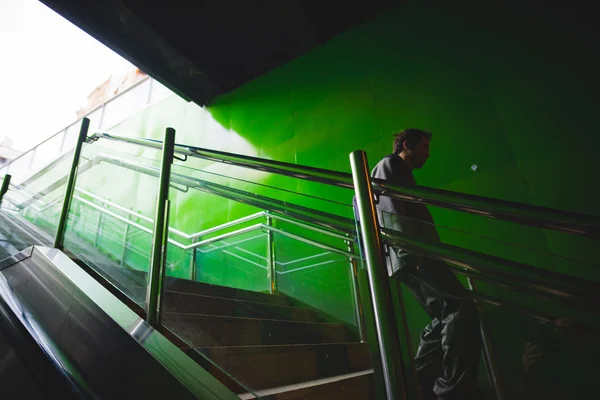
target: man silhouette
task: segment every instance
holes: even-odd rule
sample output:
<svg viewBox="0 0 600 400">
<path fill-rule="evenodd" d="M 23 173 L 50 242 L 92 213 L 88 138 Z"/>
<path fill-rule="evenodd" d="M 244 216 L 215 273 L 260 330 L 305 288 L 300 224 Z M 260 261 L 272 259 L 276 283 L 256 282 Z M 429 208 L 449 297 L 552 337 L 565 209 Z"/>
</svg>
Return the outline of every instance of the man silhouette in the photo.
<svg viewBox="0 0 600 400">
<path fill-rule="evenodd" d="M 473 298 L 444 263 L 413 254 L 399 248 L 389 248 L 388 271 L 390 276 L 402 280 L 432 318 L 432 322 L 423 330 L 419 347 L 415 358 L 423 399 L 452 399 L 469 400 L 475 398 L 475 390 L 480 358 L 481 339 L 478 313 Z M 418 129 L 406 129 L 395 135 L 393 154 L 386 156 L 373 169 L 372 176 L 402 186 L 417 186 L 412 170 L 423 167 L 430 155 L 429 151 L 432 133 Z M 410 237 L 430 242 L 440 241 L 432 216 L 425 205 L 391 198 L 382 193 L 377 206 L 380 222 L 384 227 L 399 231 Z"/>
</svg>

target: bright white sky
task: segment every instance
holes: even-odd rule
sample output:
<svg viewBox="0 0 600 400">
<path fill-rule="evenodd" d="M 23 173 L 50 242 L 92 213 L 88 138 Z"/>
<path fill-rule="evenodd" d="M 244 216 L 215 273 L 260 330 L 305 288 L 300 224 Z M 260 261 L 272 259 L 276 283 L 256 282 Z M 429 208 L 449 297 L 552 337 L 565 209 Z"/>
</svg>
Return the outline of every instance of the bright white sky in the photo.
<svg viewBox="0 0 600 400">
<path fill-rule="evenodd" d="M 123 73 L 132 68 L 131 64 L 37 0 L 0 0 L 0 120 L 1 124 L 0 141 L 7 136 L 13 138 L 13 147 L 20 150 L 26 150 L 47 137 L 52 135 L 76 120 L 76 111 L 87 102 L 88 94 L 111 75 Z"/>
</svg>

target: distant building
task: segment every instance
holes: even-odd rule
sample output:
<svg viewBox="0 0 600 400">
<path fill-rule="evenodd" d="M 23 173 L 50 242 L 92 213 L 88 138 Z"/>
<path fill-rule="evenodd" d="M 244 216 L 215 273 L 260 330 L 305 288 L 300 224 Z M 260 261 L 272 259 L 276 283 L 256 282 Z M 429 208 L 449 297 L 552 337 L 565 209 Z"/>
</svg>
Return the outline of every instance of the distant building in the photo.
<svg viewBox="0 0 600 400">
<path fill-rule="evenodd" d="M 119 75 L 112 76 L 95 88 L 88 96 L 86 106 L 81 108 L 77 111 L 77 118 L 79 119 L 111 99 L 134 85 L 147 76 L 148 75 L 140 70 L 140 69 L 136 68 L 127 73 Z"/>
</svg>

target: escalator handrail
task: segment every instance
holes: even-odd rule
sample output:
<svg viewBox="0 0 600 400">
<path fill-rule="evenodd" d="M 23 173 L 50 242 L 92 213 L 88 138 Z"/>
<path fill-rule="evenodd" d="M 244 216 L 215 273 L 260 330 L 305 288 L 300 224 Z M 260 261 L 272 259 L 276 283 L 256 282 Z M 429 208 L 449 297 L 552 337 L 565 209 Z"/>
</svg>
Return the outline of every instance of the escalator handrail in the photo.
<svg viewBox="0 0 600 400">
<path fill-rule="evenodd" d="M 420 186 L 410 187 L 390 184 L 382 180 L 372 179 L 372 185 L 375 192 L 403 200 L 445 208 L 491 218 L 514 222 L 539 228 L 558 231 L 570 234 L 596 238 L 600 238 L 600 217 L 597 216 L 497 199 Z M 175 151 L 179 155 L 195 157 L 242 167 L 250 168 L 349 189 L 353 189 L 352 175 L 348 173 L 300 165 L 191 146 L 176 144 Z M 133 138 L 106 132 L 94 133 L 93 137 L 126 142 L 158 149 L 162 148 L 162 141 L 143 138 Z"/>
</svg>

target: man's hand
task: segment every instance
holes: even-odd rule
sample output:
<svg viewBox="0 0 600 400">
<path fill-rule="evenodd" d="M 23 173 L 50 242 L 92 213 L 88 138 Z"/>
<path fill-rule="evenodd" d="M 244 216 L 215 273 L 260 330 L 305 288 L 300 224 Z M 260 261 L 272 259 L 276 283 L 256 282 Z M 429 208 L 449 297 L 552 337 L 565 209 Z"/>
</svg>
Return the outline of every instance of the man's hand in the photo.
<svg viewBox="0 0 600 400">
<path fill-rule="evenodd" d="M 540 345 L 535 344 L 531 342 L 525 342 L 523 355 L 522 356 L 522 362 L 526 373 L 530 371 L 530 369 L 536 365 L 544 355 L 544 347 Z"/>
</svg>

